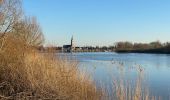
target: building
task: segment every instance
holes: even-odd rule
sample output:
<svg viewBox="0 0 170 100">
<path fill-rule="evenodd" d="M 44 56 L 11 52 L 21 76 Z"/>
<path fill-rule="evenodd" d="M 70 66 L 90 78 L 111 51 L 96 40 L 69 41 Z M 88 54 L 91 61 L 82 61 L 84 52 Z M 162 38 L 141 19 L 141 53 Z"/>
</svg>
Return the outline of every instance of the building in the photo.
<svg viewBox="0 0 170 100">
<path fill-rule="evenodd" d="M 72 52 L 74 50 L 73 41 L 73 36 L 72 36 L 70 45 L 63 45 L 62 51 L 65 52 Z"/>
</svg>

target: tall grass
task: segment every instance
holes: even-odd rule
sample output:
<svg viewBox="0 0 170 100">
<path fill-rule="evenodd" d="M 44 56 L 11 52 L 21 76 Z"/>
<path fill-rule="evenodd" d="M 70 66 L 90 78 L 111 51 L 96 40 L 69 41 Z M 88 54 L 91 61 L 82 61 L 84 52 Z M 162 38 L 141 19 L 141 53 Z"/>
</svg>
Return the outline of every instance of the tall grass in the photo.
<svg viewBox="0 0 170 100">
<path fill-rule="evenodd" d="M 85 73 L 78 70 L 77 62 L 70 62 L 66 60 L 57 59 L 53 54 L 49 55 L 40 53 L 34 49 L 30 47 L 29 47 L 20 40 L 16 39 L 12 37 L 8 36 L 6 39 L 3 49 L 0 52 L 0 99 L 52 99 L 79 100 L 97 100 L 101 98 L 103 94 L 101 91 L 101 89 L 97 89 L 95 85 L 88 75 Z"/>
</svg>

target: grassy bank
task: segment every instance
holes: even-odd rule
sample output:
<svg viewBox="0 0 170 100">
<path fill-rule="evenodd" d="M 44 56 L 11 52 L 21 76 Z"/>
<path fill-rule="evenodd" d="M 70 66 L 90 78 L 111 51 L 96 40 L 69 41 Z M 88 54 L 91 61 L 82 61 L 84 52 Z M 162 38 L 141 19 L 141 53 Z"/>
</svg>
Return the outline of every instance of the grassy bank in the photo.
<svg viewBox="0 0 170 100">
<path fill-rule="evenodd" d="M 69 62 L 66 60 L 61 60 L 56 58 L 52 53 L 49 55 L 45 55 L 40 53 L 33 48 L 29 47 L 26 45 L 21 41 L 12 37 L 6 37 L 6 41 L 3 48 L 0 52 L 0 99 L 35 99 L 54 99 L 77 100 L 82 100 L 86 99 L 91 100 L 98 100 L 103 95 L 100 89 L 97 89 L 95 85 L 88 75 L 84 72 L 80 72 L 77 67 L 77 62 Z"/>
</svg>

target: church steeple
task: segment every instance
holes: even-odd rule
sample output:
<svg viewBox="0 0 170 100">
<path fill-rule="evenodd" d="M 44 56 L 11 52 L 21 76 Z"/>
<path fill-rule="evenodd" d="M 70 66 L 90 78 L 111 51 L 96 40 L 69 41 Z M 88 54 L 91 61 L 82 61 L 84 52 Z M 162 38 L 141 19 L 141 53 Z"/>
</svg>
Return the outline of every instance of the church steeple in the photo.
<svg viewBox="0 0 170 100">
<path fill-rule="evenodd" d="M 73 37 L 72 35 L 71 42 L 71 47 L 73 47 Z"/>
</svg>

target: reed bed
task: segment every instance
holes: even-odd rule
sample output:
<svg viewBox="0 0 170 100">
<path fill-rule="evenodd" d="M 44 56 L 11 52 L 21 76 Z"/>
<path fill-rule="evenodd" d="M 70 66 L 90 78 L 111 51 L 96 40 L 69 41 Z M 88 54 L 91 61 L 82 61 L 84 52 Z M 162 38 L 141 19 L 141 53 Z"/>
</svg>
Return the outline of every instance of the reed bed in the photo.
<svg viewBox="0 0 170 100">
<path fill-rule="evenodd" d="M 57 59 L 57 57 L 53 54 L 46 54 L 40 53 L 36 50 L 30 47 L 29 47 L 23 42 L 19 40 L 9 36 L 10 37 L 6 37 L 6 40 L 3 49 L 1 49 L 0 54 L 0 99 L 4 99 L 27 100 L 37 99 L 62 100 L 99 100 L 102 96 L 103 94 L 101 89 L 97 88 L 91 78 L 85 72 L 79 71 L 77 64 L 77 62 L 70 62 L 66 60 Z"/>
</svg>

